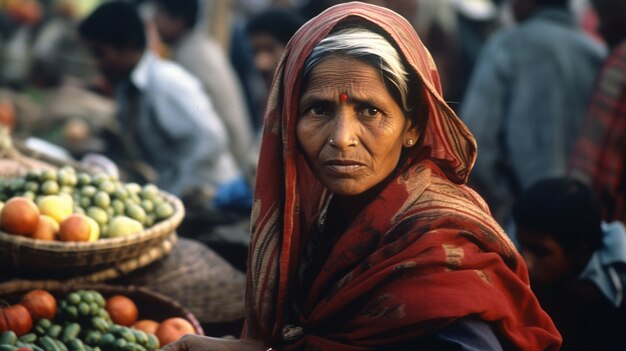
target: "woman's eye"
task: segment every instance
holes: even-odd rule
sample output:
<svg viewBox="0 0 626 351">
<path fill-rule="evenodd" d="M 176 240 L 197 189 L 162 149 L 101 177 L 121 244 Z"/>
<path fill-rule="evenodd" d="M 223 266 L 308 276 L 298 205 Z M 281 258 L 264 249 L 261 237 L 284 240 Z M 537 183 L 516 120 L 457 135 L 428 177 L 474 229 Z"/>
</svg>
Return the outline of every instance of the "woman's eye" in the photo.
<svg viewBox="0 0 626 351">
<path fill-rule="evenodd" d="M 381 112 L 378 108 L 370 106 L 369 106 L 362 108 L 362 112 L 363 116 L 368 117 L 374 117 L 378 116 Z"/>
<path fill-rule="evenodd" d="M 317 106 L 313 106 L 307 109 L 306 110 L 306 114 L 313 116 L 325 116 L 329 115 L 329 110 L 323 106 L 319 105 Z"/>
</svg>

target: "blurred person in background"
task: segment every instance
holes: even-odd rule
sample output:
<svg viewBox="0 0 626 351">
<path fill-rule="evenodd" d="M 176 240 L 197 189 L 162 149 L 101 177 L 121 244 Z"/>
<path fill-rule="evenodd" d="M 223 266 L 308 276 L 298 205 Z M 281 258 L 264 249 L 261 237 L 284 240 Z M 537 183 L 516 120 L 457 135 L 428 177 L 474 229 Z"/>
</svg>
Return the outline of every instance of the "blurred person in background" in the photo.
<svg viewBox="0 0 626 351">
<path fill-rule="evenodd" d="M 267 97 L 269 96 L 274 75 L 276 69 L 287 44 L 292 36 L 304 23 L 304 18 L 300 16 L 298 12 L 288 7 L 270 7 L 257 13 L 249 18 L 245 27 L 247 38 L 251 46 L 253 62 L 255 71 L 259 74 L 263 82 L 262 107 L 258 113 L 262 115 L 265 110 Z M 259 134 L 249 160 L 248 174 L 247 175 L 250 179 L 254 179 L 256 175 L 256 162 L 251 162 L 258 160 L 258 156 L 261 140 Z"/>
<path fill-rule="evenodd" d="M 245 167 L 247 160 L 247 155 L 254 139 L 251 123 L 240 82 L 231 64 L 220 46 L 207 35 L 195 27 L 198 16 L 198 0 L 154 0 L 156 11 L 154 19 L 160 38 L 171 48 L 171 59 L 179 64 L 197 78 L 202 84 L 210 98 L 217 113 L 228 132 L 230 143 L 230 150 L 235 157 L 240 167 Z"/>
<path fill-rule="evenodd" d="M 137 165 L 138 173 L 146 181 L 153 181 L 161 188 L 180 197 L 206 195 L 206 201 L 212 199 L 215 189 L 239 179 L 240 173 L 236 163 L 228 148 L 228 135 L 199 81 L 178 65 L 161 59 L 146 49 L 146 37 L 142 21 L 135 7 L 124 1 L 113 1 L 102 4 L 79 25 L 79 34 L 89 47 L 99 69 L 115 87 L 115 95 L 118 105 L 119 140 L 109 143 L 108 155 L 120 166 Z"/>
<path fill-rule="evenodd" d="M 514 234 L 510 225 L 510 210 L 515 198 L 532 184 L 545 177 L 564 175 L 567 171 L 567 160 L 572 150 L 581 125 L 594 81 L 605 55 L 605 49 L 581 30 L 568 10 L 568 0 L 513 0 L 512 4 L 518 25 L 495 34 L 485 46 L 472 77 L 461 108 L 461 117 L 475 135 L 480 152 L 469 183 L 487 200 L 494 216 L 514 239 Z"/>
<path fill-rule="evenodd" d="M 626 160 L 626 0 L 593 0 L 592 2 L 597 12 L 600 24 L 599 32 L 610 47 L 610 54 L 604 65 L 596 82 L 586 119 L 571 160 L 572 175 L 581 179 L 588 184 L 599 194 L 602 204 L 602 213 L 605 220 L 615 220 L 626 221 L 626 173 L 624 168 Z"/>
<path fill-rule="evenodd" d="M 270 7 L 250 17 L 247 23 L 246 30 L 247 36 L 252 48 L 254 66 L 257 72 L 259 72 L 265 84 L 266 92 L 268 96 L 274 74 L 287 43 L 295 32 L 304 24 L 304 20 L 297 12 L 290 8 L 284 7 Z"/>
<path fill-rule="evenodd" d="M 563 351 L 582 350 L 626 350 L 626 344 L 626 304 L 623 297 L 626 292 L 626 230 L 621 222 L 602 223 L 599 202 L 592 190 L 581 182 L 572 178 L 552 178 L 539 181 L 520 196 L 513 207 L 513 211 L 521 252 L 528 267 L 532 287 L 542 306 L 552 318 L 563 337 Z"/>
</svg>

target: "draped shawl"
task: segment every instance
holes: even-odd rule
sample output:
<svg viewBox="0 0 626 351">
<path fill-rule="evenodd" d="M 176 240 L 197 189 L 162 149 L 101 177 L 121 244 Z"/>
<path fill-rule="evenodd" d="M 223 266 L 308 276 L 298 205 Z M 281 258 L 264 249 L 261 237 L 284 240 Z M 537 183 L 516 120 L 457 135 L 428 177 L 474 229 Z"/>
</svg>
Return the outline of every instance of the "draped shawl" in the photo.
<svg viewBox="0 0 626 351">
<path fill-rule="evenodd" d="M 255 190 L 248 269 L 244 337 L 259 339 L 278 349 L 351 350 L 386 349 L 390 346 L 413 340 L 464 317 L 473 316 L 490 324 L 504 344 L 520 350 L 557 350 L 561 341 L 552 321 L 540 307 L 529 287 L 526 267 L 512 244 L 490 215 L 484 201 L 465 184 L 475 159 L 476 145 L 470 132 L 444 101 L 435 64 L 410 24 L 398 14 L 384 8 L 356 2 L 333 6 L 307 23 L 292 37 L 277 69 L 267 108 Z M 311 228 L 322 226 L 331 196 L 313 174 L 297 144 L 296 125 L 304 62 L 317 43 L 344 21 L 359 22 L 377 26 L 396 46 L 421 82 L 409 82 L 409 89 L 421 89 L 430 110 L 420 145 L 411 149 L 395 176 L 361 212 L 336 242 L 317 276 L 296 320 L 288 319 L 296 272 Z"/>
</svg>

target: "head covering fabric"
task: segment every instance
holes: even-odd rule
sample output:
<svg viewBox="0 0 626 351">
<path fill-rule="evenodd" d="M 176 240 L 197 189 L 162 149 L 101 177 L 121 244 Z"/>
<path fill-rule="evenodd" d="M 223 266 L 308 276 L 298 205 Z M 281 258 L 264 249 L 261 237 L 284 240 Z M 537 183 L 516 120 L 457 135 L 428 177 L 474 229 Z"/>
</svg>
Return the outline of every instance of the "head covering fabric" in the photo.
<svg viewBox="0 0 626 351">
<path fill-rule="evenodd" d="M 261 339 L 273 347 L 287 349 L 360 350 L 380 349 L 410 341 L 464 317 L 474 316 L 493 324 L 505 342 L 520 350 L 557 350 L 560 344 L 560 336 L 530 290 L 526 268 L 510 241 L 491 217 L 483 200 L 464 184 L 475 160 L 476 144 L 470 132 L 444 101 L 435 64 L 410 24 L 399 15 L 387 9 L 357 2 L 333 6 L 305 24 L 290 41 L 277 70 L 267 108 L 255 190 L 249 258 L 244 337 Z M 296 321 L 289 317 L 297 271 L 308 239 L 322 231 L 331 196 L 312 172 L 297 144 L 296 129 L 303 65 L 315 45 L 337 27 L 354 21 L 377 29 L 392 40 L 420 82 L 409 82 L 409 89 L 420 89 L 429 107 L 428 119 L 420 142 L 403 161 L 394 176 L 340 236 L 313 282 Z M 297 324 L 302 332 L 292 344 L 283 344 L 292 328 L 287 324 Z"/>
</svg>

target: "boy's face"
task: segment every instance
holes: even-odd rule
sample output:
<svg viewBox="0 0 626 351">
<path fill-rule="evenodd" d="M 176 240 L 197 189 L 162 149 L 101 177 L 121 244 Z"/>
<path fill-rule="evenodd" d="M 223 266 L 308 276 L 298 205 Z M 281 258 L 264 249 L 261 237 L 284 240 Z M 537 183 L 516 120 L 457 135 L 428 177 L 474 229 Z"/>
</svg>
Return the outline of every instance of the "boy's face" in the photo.
<svg viewBox="0 0 626 351">
<path fill-rule="evenodd" d="M 571 277 L 574 273 L 574 266 L 575 258 L 570 256 L 558 242 L 551 236 L 547 233 L 523 229 L 518 227 L 516 234 L 518 239 L 522 255 L 527 265 L 532 285 L 538 287 L 545 287 L 554 285 L 564 281 Z"/>
<path fill-rule="evenodd" d="M 97 67 L 108 80 L 113 83 L 117 82 L 119 80 L 128 76 L 132 70 L 133 64 L 127 59 L 127 55 L 124 50 L 117 49 L 110 45 L 87 39 L 85 42 L 95 61 Z"/>
</svg>

